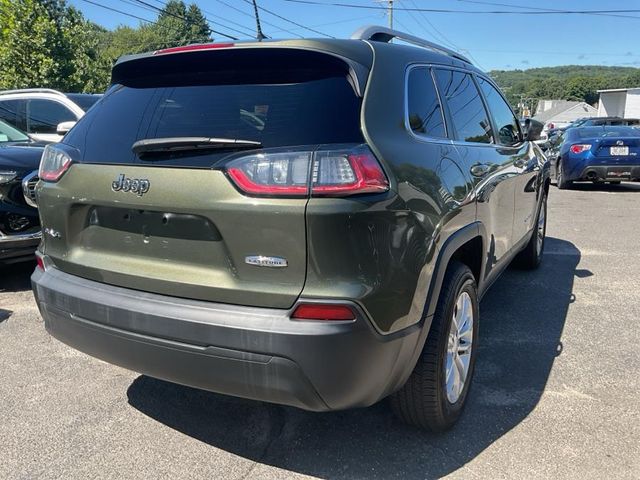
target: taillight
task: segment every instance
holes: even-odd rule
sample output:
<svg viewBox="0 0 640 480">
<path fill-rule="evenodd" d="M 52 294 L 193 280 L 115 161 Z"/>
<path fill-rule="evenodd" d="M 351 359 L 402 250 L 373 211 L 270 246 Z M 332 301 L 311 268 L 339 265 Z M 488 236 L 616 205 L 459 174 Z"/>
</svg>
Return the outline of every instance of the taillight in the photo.
<svg viewBox="0 0 640 480">
<path fill-rule="evenodd" d="M 45 266 L 43 257 L 37 251 L 35 255 L 36 256 L 37 268 L 43 271 L 45 270 Z"/>
<path fill-rule="evenodd" d="M 588 150 L 591 148 L 591 144 L 575 144 L 570 147 L 570 149 L 571 153 L 578 154 Z"/>
<path fill-rule="evenodd" d="M 45 148 L 42 156 L 38 175 L 41 180 L 51 182 L 57 182 L 69 168 L 72 162 L 71 157 L 63 150 L 53 145 L 47 145 Z"/>
<path fill-rule="evenodd" d="M 359 146 L 354 148 L 344 149 L 290 152 L 291 151 L 263 152 L 238 158 L 227 164 L 225 170 L 234 183 L 242 192 L 252 195 L 283 196 L 306 196 L 310 193 L 314 196 L 345 196 L 357 194 L 383 192 L 389 190 L 389 182 L 377 159 L 366 146 Z"/>
<path fill-rule="evenodd" d="M 356 316 L 352 308 L 346 305 L 326 304 L 299 304 L 296 308 L 291 316 L 292 319 L 301 320 L 337 321 L 348 321 L 355 320 Z"/>
</svg>

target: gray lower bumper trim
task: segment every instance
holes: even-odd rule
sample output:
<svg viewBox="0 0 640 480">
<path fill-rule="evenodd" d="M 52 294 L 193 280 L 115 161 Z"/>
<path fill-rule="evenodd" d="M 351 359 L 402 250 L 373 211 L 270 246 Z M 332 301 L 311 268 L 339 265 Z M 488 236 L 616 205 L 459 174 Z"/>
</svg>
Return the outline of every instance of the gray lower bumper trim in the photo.
<svg viewBox="0 0 640 480">
<path fill-rule="evenodd" d="M 73 347 L 111 363 L 158 378 L 211 391 L 294 406 L 310 410 L 328 410 L 371 405 L 401 385 L 412 368 L 411 360 L 419 338 L 420 328 L 416 326 L 393 336 L 379 335 L 356 305 L 348 302 L 358 313 L 355 322 L 305 322 L 291 320 L 289 310 L 237 306 L 170 297 L 111 286 L 64 273 L 51 266 L 44 272 L 37 268 L 32 277 L 35 296 L 47 328 L 53 336 Z"/>
</svg>

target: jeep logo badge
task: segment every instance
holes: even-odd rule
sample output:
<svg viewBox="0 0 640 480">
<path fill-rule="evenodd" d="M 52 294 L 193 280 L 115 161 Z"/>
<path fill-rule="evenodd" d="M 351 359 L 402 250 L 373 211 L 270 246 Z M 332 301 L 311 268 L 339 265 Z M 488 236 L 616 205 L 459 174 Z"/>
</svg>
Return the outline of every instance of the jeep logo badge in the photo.
<svg viewBox="0 0 640 480">
<path fill-rule="evenodd" d="M 120 174 L 114 182 L 113 180 L 111 187 L 114 192 L 122 191 L 125 192 L 130 192 L 141 196 L 148 192 L 150 187 L 150 183 L 148 179 L 139 179 L 127 178 L 124 174 Z"/>
</svg>

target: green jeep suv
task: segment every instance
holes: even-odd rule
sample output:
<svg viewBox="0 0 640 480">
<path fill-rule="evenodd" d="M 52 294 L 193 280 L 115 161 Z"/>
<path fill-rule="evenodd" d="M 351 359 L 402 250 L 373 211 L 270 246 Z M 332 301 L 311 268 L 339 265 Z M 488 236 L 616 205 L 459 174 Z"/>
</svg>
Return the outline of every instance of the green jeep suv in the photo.
<svg viewBox="0 0 640 480">
<path fill-rule="evenodd" d="M 121 58 L 112 70 L 112 84 L 104 96 L 58 144 L 47 147 L 42 159 L 37 192 L 44 232 L 32 281 L 37 302 L 50 334 L 73 347 L 104 360 L 150 376 L 211 391 L 319 411 L 369 406 L 387 397 L 402 420 L 432 430 L 445 430 L 459 417 L 469 390 L 478 347 L 479 300 L 513 258 L 531 269 L 540 263 L 544 240 L 549 173 L 546 159 L 523 130 L 493 81 L 461 55 L 424 40 L 381 27 L 365 27 L 348 40 L 303 40 L 194 45 Z"/>
</svg>

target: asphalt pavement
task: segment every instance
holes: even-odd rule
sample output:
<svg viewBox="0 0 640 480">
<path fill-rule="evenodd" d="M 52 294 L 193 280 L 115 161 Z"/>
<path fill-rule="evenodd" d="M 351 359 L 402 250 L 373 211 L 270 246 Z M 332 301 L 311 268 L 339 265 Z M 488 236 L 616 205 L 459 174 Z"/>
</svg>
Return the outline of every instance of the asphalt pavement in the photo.
<svg viewBox="0 0 640 480">
<path fill-rule="evenodd" d="M 170 384 L 112 366 L 66 347 L 46 334 L 30 290 L 29 276 L 34 265 L 14 266 L 0 270 L 0 479 L 158 479 L 162 478 L 227 479 L 278 479 L 301 478 L 350 479 L 503 478 L 640 479 L 640 323 L 640 185 L 625 184 L 610 187 L 580 186 L 567 192 L 551 187 L 548 231 L 543 266 L 532 273 L 509 268 L 481 303 L 480 350 L 468 406 L 458 426 L 443 435 L 430 434 L 398 423 L 384 402 L 370 408 L 333 413 L 316 413 L 228 397 Z"/>
</svg>

